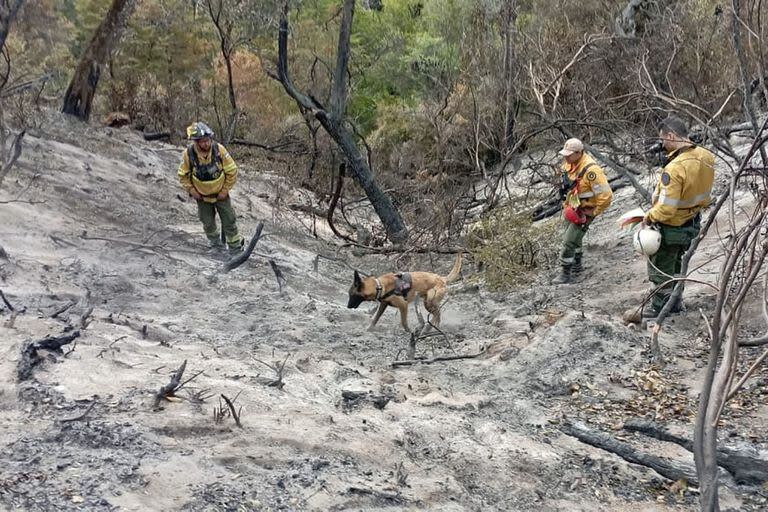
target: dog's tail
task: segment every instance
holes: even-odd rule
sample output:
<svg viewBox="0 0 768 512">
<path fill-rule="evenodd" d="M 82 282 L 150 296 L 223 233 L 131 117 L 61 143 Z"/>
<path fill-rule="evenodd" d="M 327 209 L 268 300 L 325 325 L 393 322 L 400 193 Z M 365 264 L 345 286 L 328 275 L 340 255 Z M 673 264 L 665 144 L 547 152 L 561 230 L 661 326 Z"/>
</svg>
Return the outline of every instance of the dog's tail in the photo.
<svg viewBox="0 0 768 512">
<path fill-rule="evenodd" d="M 462 261 L 462 255 L 460 251 L 457 255 L 456 260 L 452 269 L 449 274 L 445 278 L 446 283 L 450 283 L 455 281 L 460 278 L 460 273 Z"/>
</svg>

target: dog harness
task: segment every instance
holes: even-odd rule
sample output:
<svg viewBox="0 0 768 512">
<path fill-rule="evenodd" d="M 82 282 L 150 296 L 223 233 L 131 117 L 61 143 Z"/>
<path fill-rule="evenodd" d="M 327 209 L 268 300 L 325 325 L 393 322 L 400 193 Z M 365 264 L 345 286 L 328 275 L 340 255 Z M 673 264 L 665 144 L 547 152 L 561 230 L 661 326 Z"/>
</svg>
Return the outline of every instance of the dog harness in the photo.
<svg viewBox="0 0 768 512">
<path fill-rule="evenodd" d="M 393 295 L 398 295 L 404 297 L 408 294 L 412 286 L 412 279 L 410 273 L 399 273 L 394 276 L 396 276 L 395 285 L 393 289 L 388 292 L 382 294 L 383 290 L 383 286 L 378 278 L 375 278 L 376 288 L 376 293 L 375 300 L 381 301 Z"/>
</svg>

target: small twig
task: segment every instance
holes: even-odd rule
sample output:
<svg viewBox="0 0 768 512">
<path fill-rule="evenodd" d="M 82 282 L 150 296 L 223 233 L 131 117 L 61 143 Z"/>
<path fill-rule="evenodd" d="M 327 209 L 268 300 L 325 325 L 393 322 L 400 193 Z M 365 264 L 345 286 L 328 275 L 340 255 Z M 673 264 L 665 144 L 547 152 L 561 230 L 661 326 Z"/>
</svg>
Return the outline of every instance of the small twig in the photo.
<svg viewBox="0 0 768 512">
<path fill-rule="evenodd" d="M 69 309 L 76 304 L 76 302 L 70 301 L 62 307 L 60 308 L 50 315 L 50 319 L 51 318 L 55 319 L 56 318 L 61 314 L 65 312 Z"/>
<path fill-rule="evenodd" d="M 2 290 L 0 288 L 0 297 L 6 306 L 11 312 L 15 312 L 14 308 L 8 300 Z"/>
<path fill-rule="evenodd" d="M 93 312 L 94 308 L 93 306 L 90 306 L 81 316 L 79 320 L 79 327 L 83 330 L 87 328 L 91 321 L 90 317 Z"/>
<path fill-rule="evenodd" d="M 22 145 L 22 140 L 26 133 L 26 130 L 21 130 L 15 137 L 11 147 L 11 152 L 7 160 L 3 164 L 1 169 L 0 167 L 0 184 L 1 186 L 4 179 L 21 155 Z"/>
<path fill-rule="evenodd" d="M 275 387 L 282 390 L 284 386 L 283 377 L 285 366 L 288 359 L 292 354 L 288 353 L 281 364 L 271 364 L 259 359 L 254 356 L 251 356 L 254 360 L 266 366 L 272 370 L 276 375 L 277 379 L 265 379 L 265 382 L 261 382 L 264 384 L 271 387 Z"/>
<path fill-rule="evenodd" d="M 240 416 L 239 412 L 243 409 L 241 407 L 239 411 L 235 411 L 234 403 L 240 395 L 240 391 L 232 401 L 226 395 L 222 394 L 220 395 L 224 400 L 228 406 L 231 414 L 235 422 L 238 427 L 243 428 L 240 420 Z"/>
<path fill-rule="evenodd" d="M 274 260 L 270 259 L 269 264 L 272 270 L 275 275 L 280 294 L 284 285 L 287 284 L 287 280 L 284 275 L 280 269 L 274 261 Z"/>
<path fill-rule="evenodd" d="M 127 335 L 124 335 L 117 338 L 109 344 L 106 348 L 102 349 L 96 357 L 101 358 L 106 351 L 111 350 L 116 343 L 128 337 Z M 163 368 L 162 366 L 158 369 Z"/>
<path fill-rule="evenodd" d="M 72 345 L 70 350 L 69 350 L 63 354 L 63 357 L 66 358 L 73 352 L 75 351 L 77 344 L 77 340 L 75 339 Z"/>
<path fill-rule="evenodd" d="M 81 414 L 77 416 L 69 418 L 63 418 L 58 420 L 59 422 L 64 423 L 78 421 L 86 418 L 86 417 L 91 411 L 98 401 L 94 400 L 85 411 Z"/>
<path fill-rule="evenodd" d="M 482 350 L 476 353 L 463 355 L 460 354 L 447 356 L 437 356 L 430 359 L 418 359 L 395 361 L 391 362 L 392 367 L 416 365 L 417 364 L 431 364 L 436 362 L 447 361 L 476 358 L 486 353 L 487 348 L 483 348 Z"/>
</svg>

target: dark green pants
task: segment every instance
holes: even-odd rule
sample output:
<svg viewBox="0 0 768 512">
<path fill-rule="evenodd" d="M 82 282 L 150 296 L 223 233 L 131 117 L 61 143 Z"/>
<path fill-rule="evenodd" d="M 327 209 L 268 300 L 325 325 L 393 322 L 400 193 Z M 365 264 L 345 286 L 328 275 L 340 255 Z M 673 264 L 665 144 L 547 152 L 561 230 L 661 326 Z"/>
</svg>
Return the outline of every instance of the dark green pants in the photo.
<svg viewBox="0 0 768 512">
<path fill-rule="evenodd" d="M 197 201 L 198 213 L 199 218 L 203 225 L 204 230 L 207 237 L 212 244 L 218 243 L 220 234 L 216 219 L 217 211 L 221 221 L 222 227 L 227 243 L 230 248 L 235 248 L 240 247 L 242 238 L 238 231 L 236 220 L 236 215 L 229 196 L 226 200 L 219 200 L 214 203 L 210 203 L 200 200 Z"/>
<path fill-rule="evenodd" d="M 571 265 L 575 262 L 576 257 L 582 255 L 582 249 L 583 239 L 593 218 L 588 217 L 588 221 L 582 225 L 577 225 L 566 221 L 566 226 L 563 235 L 563 239 L 560 258 L 562 265 Z"/>
<path fill-rule="evenodd" d="M 699 234 L 700 224 L 697 219 L 685 226 L 677 227 L 661 224 L 659 225 L 662 238 L 660 247 L 656 254 L 649 258 L 648 269 L 649 280 L 657 287 L 672 278 L 680 276 L 682 259 L 693 239 Z M 652 306 L 657 311 L 664 307 L 673 290 L 675 283 L 671 282 L 660 289 L 652 297 Z"/>
</svg>

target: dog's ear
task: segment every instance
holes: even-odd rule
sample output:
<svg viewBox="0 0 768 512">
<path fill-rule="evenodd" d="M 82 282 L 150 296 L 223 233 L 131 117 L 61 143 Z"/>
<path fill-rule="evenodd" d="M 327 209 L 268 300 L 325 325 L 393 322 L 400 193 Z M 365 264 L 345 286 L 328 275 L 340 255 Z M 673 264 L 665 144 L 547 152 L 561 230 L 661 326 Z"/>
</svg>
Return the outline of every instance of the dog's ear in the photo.
<svg viewBox="0 0 768 512">
<path fill-rule="evenodd" d="M 359 274 L 357 270 L 354 270 L 354 279 L 353 283 L 355 288 L 360 288 L 362 284 L 362 281 Z"/>
</svg>

